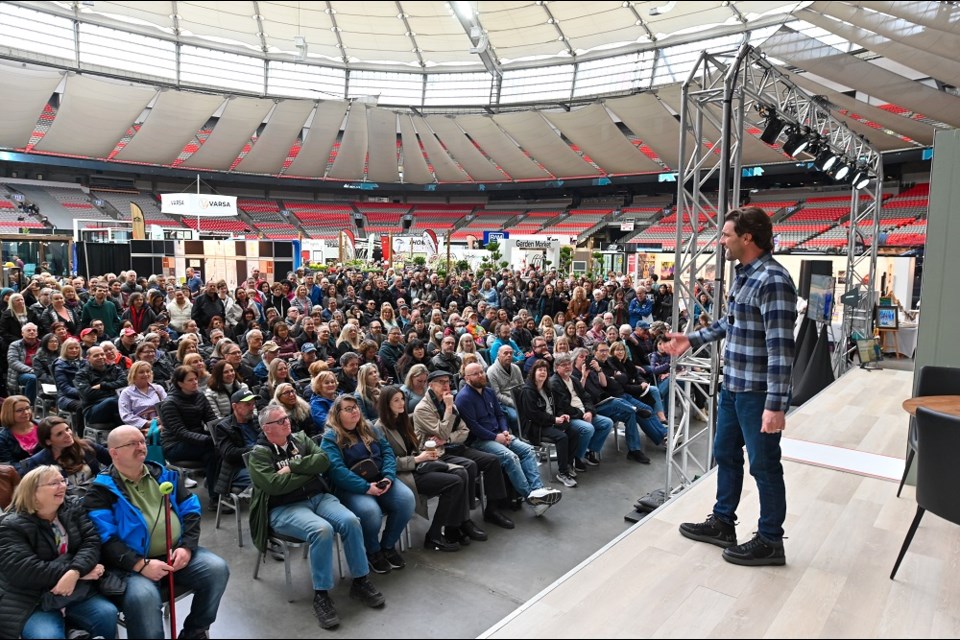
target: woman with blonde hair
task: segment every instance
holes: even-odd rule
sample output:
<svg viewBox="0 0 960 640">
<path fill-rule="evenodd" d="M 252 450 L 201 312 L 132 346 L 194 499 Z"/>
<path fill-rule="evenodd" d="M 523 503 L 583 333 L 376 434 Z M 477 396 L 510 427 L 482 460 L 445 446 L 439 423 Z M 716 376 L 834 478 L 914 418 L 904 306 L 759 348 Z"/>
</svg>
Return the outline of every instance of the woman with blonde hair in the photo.
<svg viewBox="0 0 960 640">
<path fill-rule="evenodd" d="M 330 461 L 328 473 L 334 482 L 337 498 L 360 519 L 370 568 L 378 574 L 405 567 L 405 562 L 395 548 L 415 508 L 415 498 L 412 491 L 402 482 L 397 482 L 396 469 L 396 457 L 391 446 L 380 431 L 372 427 L 364 418 L 354 396 L 344 395 L 336 399 L 327 419 L 327 427 L 320 445 Z M 380 532 L 384 514 L 387 520 L 381 537 Z"/>
<path fill-rule="evenodd" d="M 409 370 L 404 380 L 404 384 L 399 387 L 406 399 L 406 410 L 411 416 L 415 407 L 426 394 L 427 386 L 427 382 L 429 371 L 427 366 L 423 364 L 415 364 Z"/>
<path fill-rule="evenodd" d="M 335 373 L 329 370 L 318 373 L 311 382 L 311 389 L 313 393 L 310 400 L 311 414 L 314 422 L 321 431 L 324 429 L 329 412 L 338 394 L 338 381 Z"/>
<path fill-rule="evenodd" d="M 111 602 L 97 592 L 95 583 L 104 573 L 104 567 L 100 562 L 100 535 L 79 501 L 66 501 L 67 485 L 58 467 L 44 464 L 25 474 L 15 491 L 9 515 L 0 520 L 0 565 L 0 620 L 4 621 L 3 636 L 11 638 L 66 638 L 66 625 L 87 632 L 91 637 L 114 638 L 116 634 L 118 610 Z"/>
<path fill-rule="evenodd" d="M 192 369 L 197 375 L 200 388 L 206 388 L 209 378 L 209 373 L 208 373 L 202 356 L 198 353 L 188 353 L 184 359 L 182 365 Z"/>
<path fill-rule="evenodd" d="M 396 327 L 401 328 L 397 320 L 392 306 L 388 302 L 384 302 L 381 306 L 380 315 L 380 319 L 384 332 L 388 333 L 390 329 Z"/>
<path fill-rule="evenodd" d="M 378 367 L 372 363 L 361 365 L 357 375 L 357 388 L 354 394 L 363 414 L 364 418 L 371 422 L 375 421 L 378 417 L 377 412 L 377 402 L 380 394 L 381 382 Z"/>
<path fill-rule="evenodd" d="M 287 382 L 278 384 L 274 393 L 273 401 L 285 410 L 290 420 L 291 428 L 293 432 L 303 431 L 312 438 L 318 439 L 323 430 L 323 426 L 316 424 L 311 414 L 311 404 L 298 395 L 297 391 L 293 384 Z"/>
<path fill-rule="evenodd" d="M 477 350 L 476 342 L 470 334 L 465 333 L 460 336 L 458 342 L 457 355 L 461 356 L 461 358 L 466 354 L 475 354 Z"/>
<path fill-rule="evenodd" d="M 360 332 L 355 324 L 348 322 L 344 326 L 339 335 L 337 342 L 338 357 L 348 352 L 360 353 L 361 343 Z"/>
<path fill-rule="evenodd" d="M 24 460 L 38 451 L 42 446 L 39 440 L 36 424 L 33 419 L 31 402 L 27 397 L 20 395 L 11 395 L 6 398 L 0 406 L 0 437 L 0 464 L 7 464 L 13 466 L 18 473 L 22 472 L 21 464 Z"/>
<path fill-rule="evenodd" d="M 297 388 L 293 380 L 290 376 L 288 362 L 278 357 L 269 364 L 267 380 L 261 387 L 257 404 L 258 409 L 261 409 L 271 402 L 278 385 L 285 382 L 293 384 Z"/>
<path fill-rule="evenodd" d="M 152 419 L 156 418 L 158 414 L 157 407 L 159 403 L 166 399 L 167 394 L 163 387 L 154 382 L 152 365 L 145 361 L 136 361 L 131 366 L 127 374 L 128 386 L 121 391 L 119 399 L 119 410 L 121 419 L 124 424 L 134 426 L 142 430 L 148 428 Z"/>
</svg>

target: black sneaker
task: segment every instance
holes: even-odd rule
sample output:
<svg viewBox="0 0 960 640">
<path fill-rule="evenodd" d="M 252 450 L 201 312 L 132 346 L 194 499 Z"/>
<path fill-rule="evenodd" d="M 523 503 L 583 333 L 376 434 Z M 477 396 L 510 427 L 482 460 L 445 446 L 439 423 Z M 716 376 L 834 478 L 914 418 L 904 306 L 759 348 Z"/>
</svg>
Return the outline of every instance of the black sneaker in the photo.
<svg viewBox="0 0 960 640">
<path fill-rule="evenodd" d="M 360 600 L 364 604 L 372 608 L 377 608 L 383 606 L 385 602 L 384 596 L 377 590 L 366 576 L 354 580 L 350 590 L 350 597 Z"/>
<path fill-rule="evenodd" d="M 391 563 L 385 558 L 382 550 L 374 553 L 368 553 L 368 560 L 370 568 L 373 572 L 380 574 L 388 574 L 392 569 Z"/>
<path fill-rule="evenodd" d="M 393 548 L 388 549 L 383 549 L 381 552 L 383 558 L 388 562 L 392 569 L 397 570 L 405 568 L 405 562 L 401 555 Z"/>
<path fill-rule="evenodd" d="M 339 617 L 334 607 L 333 601 L 326 592 L 316 592 L 313 602 L 313 609 L 321 627 L 325 629 L 329 629 L 336 628 L 340 623 Z"/>
<path fill-rule="evenodd" d="M 756 534 L 751 540 L 746 543 L 726 548 L 723 553 L 724 560 L 733 564 L 749 566 L 778 566 L 785 565 L 785 553 L 782 541 L 775 543 L 768 542 Z"/>
<path fill-rule="evenodd" d="M 651 462 L 650 458 L 641 450 L 632 450 L 626 454 L 627 459 L 632 460 L 638 462 L 642 464 L 650 464 Z"/>
<path fill-rule="evenodd" d="M 592 466 L 597 466 L 600 464 L 600 460 L 599 455 L 595 452 L 590 451 L 586 455 L 584 461 L 587 465 Z"/>
<path fill-rule="evenodd" d="M 587 464 L 584 460 L 580 459 L 575 459 L 572 465 L 573 469 L 574 469 L 578 472 L 587 472 Z"/>
<path fill-rule="evenodd" d="M 681 535 L 690 539 L 716 545 L 725 549 L 737 545 L 735 526 L 722 521 L 710 514 L 703 523 L 682 523 L 679 528 Z"/>
</svg>

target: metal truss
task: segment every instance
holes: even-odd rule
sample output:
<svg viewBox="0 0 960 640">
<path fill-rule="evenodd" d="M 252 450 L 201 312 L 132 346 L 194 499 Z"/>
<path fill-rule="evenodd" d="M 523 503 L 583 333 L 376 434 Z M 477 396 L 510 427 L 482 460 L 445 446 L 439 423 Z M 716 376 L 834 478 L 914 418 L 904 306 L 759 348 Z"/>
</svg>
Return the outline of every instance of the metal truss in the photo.
<svg viewBox="0 0 960 640">
<path fill-rule="evenodd" d="M 828 105 L 803 92 L 750 45 L 742 45 L 738 50 L 718 53 L 703 52 L 682 89 L 680 152 L 681 163 L 677 179 L 678 184 L 673 331 L 678 330 L 681 313 L 690 313 L 684 330 L 691 334 L 699 324 L 692 314 L 699 293 L 711 286 L 712 320 L 726 312 L 726 282 L 733 272 L 718 244 L 725 214 L 739 205 L 743 145 L 750 135 L 763 131 L 773 116 L 779 119 L 787 130 L 810 142 L 805 154 L 812 166 L 817 155 L 829 151 L 852 172 L 866 171 L 874 178 L 872 191 L 852 189 L 846 287 L 867 283 L 864 309 L 872 309 L 883 171 L 879 152 L 830 113 Z M 721 371 L 721 344 L 709 343 L 672 360 L 668 411 L 670 430 L 665 498 L 679 491 L 712 467 L 717 392 Z M 844 337 L 838 339 L 837 364 L 846 366 L 846 337 L 857 322 L 870 322 L 869 313 L 844 311 Z M 697 390 L 710 399 L 704 412 L 693 404 Z M 872 219 L 872 231 L 868 239 L 860 225 Z M 690 422 L 695 415 L 706 424 Z"/>
</svg>

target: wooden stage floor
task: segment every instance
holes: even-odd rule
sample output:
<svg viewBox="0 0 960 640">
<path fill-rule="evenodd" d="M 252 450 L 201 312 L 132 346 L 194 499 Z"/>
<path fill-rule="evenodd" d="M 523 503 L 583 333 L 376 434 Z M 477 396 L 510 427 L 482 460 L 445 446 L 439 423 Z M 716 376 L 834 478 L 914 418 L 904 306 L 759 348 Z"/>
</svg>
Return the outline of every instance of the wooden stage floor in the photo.
<svg viewBox="0 0 960 640">
<path fill-rule="evenodd" d="M 912 371 L 852 371 L 788 417 L 784 451 L 788 507 L 785 567 L 747 568 L 724 562 L 719 548 L 685 539 L 676 530 L 681 521 L 700 521 L 712 510 L 716 475 L 712 472 L 591 557 L 480 636 L 494 638 L 671 637 L 827 637 L 864 638 L 897 637 L 957 637 L 960 633 L 960 581 L 955 577 L 960 560 L 960 528 L 928 513 L 894 582 L 887 579 L 916 509 L 913 487 L 906 487 L 900 500 L 896 498 L 896 481 L 902 473 L 908 418 L 899 405 L 911 394 Z M 751 538 L 759 511 L 753 478 L 746 477 L 737 537 L 742 541 Z"/>
</svg>

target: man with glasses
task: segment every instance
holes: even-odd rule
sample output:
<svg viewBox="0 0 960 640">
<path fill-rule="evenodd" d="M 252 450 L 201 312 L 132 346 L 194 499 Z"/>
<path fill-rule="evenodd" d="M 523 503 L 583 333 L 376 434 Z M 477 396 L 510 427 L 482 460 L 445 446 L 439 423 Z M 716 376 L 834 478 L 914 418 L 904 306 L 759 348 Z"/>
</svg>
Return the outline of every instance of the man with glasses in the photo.
<svg viewBox="0 0 960 640">
<path fill-rule="evenodd" d="M 190 612 L 184 621 L 180 638 L 207 638 L 209 628 L 216 619 L 220 602 L 229 578 L 229 568 L 224 560 L 199 545 L 201 515 L 199 499 L 185 490 L 181 474 L 146 460 L 147 448 L 143 434 L 134 426 L 122 425 L 109 433 L 107 445 L 113 465 L 95 478 L 83 503 L 99 533 L 102 544 L 101 558 L 104 565 L 127 573 L 126 590 L 119 600 L 126 621 L 128 637 L 135 638 L 164 638 L 161 588 L 166 586 L 168 574 L 173 573 L 176 586 L 194 591 Z M 167 532 L 163 498 L 160 487 L 165 482 L 172 483 L 170 524 L 171 560 L 167 562 Z"/>
<path fill-rule="evenodd" d="M 539 360 L 544 360 L 548 366 L 548 374 L 553 374 L 553 364 L 554 360 L 553 355 L 549 352 L 547 342 L 543 337 L 538 336 L 532 340 L 532 345 L 533 351 L 524 361 L 522 369 L 524 379 L 528 375 L 534 364 Z"/>
<path fill-rule="evenodd" d="M 539 474 L 537 457 L 532 447 L 511 435 L 507 426 L 507 420 L 496 393 L 487 384 L 487 377 L 480 363 L 472 363 L 464 370 L 467 384 L 455 398 L 456 409 L 471 432 L 467 444 L 477 450 L 496 455 L 517 493 L 533 507 L 536 515 L 540 516 L 563 497 L 559 490 L 544 488 Z"/>
<path fill-rule="evenodd" d="M 395 371 L 397 362 L 403 354 L 404 350 L 402 340 L 402 330 L 398 327 L 392 327 L 388 332 L 386 341 L 380 347 L 378 354 L 389 371 Z"/>
<path fill-rule="evenodd" d="M 83 415 L 87 424 L 103 424 L 116 425 L 120 424 L 118 391 L 128 385 L 124 372 L 115 363 L 108 363 L 103 349 L 99 345 L 88 348 L 85 363 L 81 366 L 73 381 L 83 402 Z"/>
<path fill-rule="evenodd" d="M 258 550 L 266 550 L 270 530 L 309 542 L 310 566 L 314 593 L 313 609 L 321 627 L 327 629 L 336 628 L 341 622 L 328 592 L 335 584 L 333 572 L 334 536 L 339 533 L 350 573 L 354 578 L 349 595 L 371 607 L 383 607 L 384 597 L 368 579 L 369 567 L 359 519 L 333 495 L 332 488 L 325 475 L 330 465 L 328 457 L 305 432 L 291 433 L 290 421 L 283 407 L 271 403 L 260 412 L 259 421 L 262 433 L 252 451 L 248 463 L 248 470 L 255 489 L 250 514 L 251 535 Z"/>
<path fill-rule="evenodd" d="M 236 375 L 237 382 L 251 386 L 257 382 L 252 368 L 245 364 L 243 360 L 243 354 L 240 346 L 231 341 L 224 341 L 230 343 L 220 349 L 223 359 L 233 367 Z"/>
</svg>

